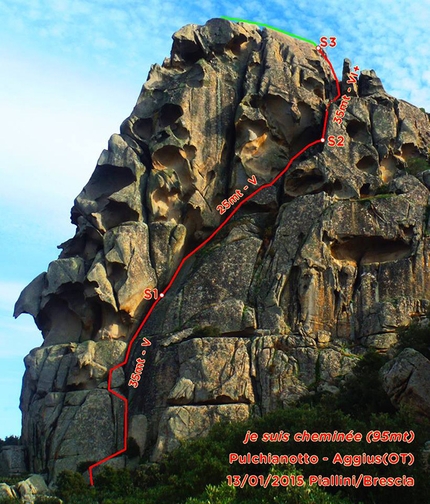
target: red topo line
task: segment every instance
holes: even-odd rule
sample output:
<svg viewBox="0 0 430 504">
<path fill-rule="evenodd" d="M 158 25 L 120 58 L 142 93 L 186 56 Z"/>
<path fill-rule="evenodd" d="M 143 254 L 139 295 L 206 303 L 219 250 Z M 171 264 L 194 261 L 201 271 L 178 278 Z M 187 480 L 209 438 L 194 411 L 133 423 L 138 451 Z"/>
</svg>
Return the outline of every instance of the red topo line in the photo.
<svg viewBox="0 0 430 504">
<path fill-rule="evenodd" d="M 335 73 L 334 69 L 331 63 L 326 54 L 321 48 L 317 48 L 317 50 L 321 56 L 322 56 L 329 66 L 333 75 L 334 76 L 336 85 L 337 93 L 336 97 L 332 100 L 329 102 L 331 103 L 335 102 L 341 95 L 340 85 Z"/>
<path fill-rule="evenodd" d="M 325 53 L 322 49 L 317 48 L 318 52 L 328 64 L 330 68 L 336 84 L 337 94 L 333 100 L 330 100 L 326 110 L 322 134 L 320 138 L 310 143 L 293 156 L 283 170 L 270 182 L 263 185 L 258 188 L 251 194 L 241 200 L 229 214 L 227 218 L 213 231 L 209 237 L 183 258 L 168 284 L 161 295 L 155 300 L 129 342 L 124 360 L 110 369 L 108 376 L 108 391 L 121 400 L 124 404 L 124 447 L 118 451 L 108 456 L 93 464 L 88 468 L 91 487 L 94 485 L 93 474 L 94 468 L 106 462 L 127 451 L 128 425 L 128 400 L 123 396 L 111 388 L 112 376 L 113 372 L 123 366 L 128 362 L 133 344 L 155 308 L 169 290 L 186 261 L 191 257 L 215 237 L 218 232 L 223 228 L 245 203 L 261 191 L 266 188 L 273 186 L 288 170 L 293 162 L 306 151 L 313 146 L 321 143 L 325 137 L 327 127 L 330 104 L 336 101 L 340 96 L 340 85 L 333 67 Z"/>
</svg>

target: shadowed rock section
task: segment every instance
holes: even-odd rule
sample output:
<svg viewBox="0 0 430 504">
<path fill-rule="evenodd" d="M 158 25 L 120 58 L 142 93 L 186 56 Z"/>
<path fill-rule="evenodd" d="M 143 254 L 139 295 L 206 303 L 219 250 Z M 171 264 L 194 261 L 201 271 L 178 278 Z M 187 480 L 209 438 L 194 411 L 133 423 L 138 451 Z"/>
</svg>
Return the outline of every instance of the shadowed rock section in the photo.
<svg viewBox="0 0 430 504">
<path fill-rule="evenodd" d="M 331 249 L 332 254 L 335 259 L 346 261 L 351 261 L 357 263 L 366 264 L 390 262 L 407 257 L 412 253 L 411 248 L 408 244 L 398 240 L 390 240 L 378 237 L 350 237 L 334 244 Z"/>
<path fill-rule="evenodd" d="M 127 365 L 114 373 L 112 387 L 129 400 L 129 436 L 136 441 L 142 455 L 155 460 L 187 438 L 201 436 L 219 419 L 239 420 L 291 404 L 311 390 L 333 390 L 351 370 L 358 356 L 369 346 L 388 353 L 396 340 L 395 330 L 429 308 L 429 119 L 426 113 L 387 94 L 374 71 L 363 71 L 352 89 L 341 127 L 332 121 L 341 100 L 330 106 L 326 136 L 344 136 L 344 147 L 330 147 L 327 142 L 307 150 L 274 186 L 265 189 L 244 205 L 216 237 L 189 260 L 140 333 L 151 341 L 139 389 L 126 386 L 142 349 L 137 344 Z M 246 194 L 275 177 L 300 150 L 321 137 L 326 108 L 336 93 L 335 80 L 327 64 L 312 45 L 274 32 L 215 19 L 203 26 L 189 25 L 174 34 L 171 54 L 161 66 L 153 65 L 133 110 L 102 153 L 92 176 L 74 202 L 71 215 L 77 234 L 61 246 L 61 256 L 25 288 L 15 306 L 15 316 L 29 312 L 42 332 L 43 344 L 27 356 L 21 403 L 24 441 L 29 453 L 30 470 L 55 478 L 62 469 L 75 469 L 80 462 L 98 461 L 123 447 L 123 404 L 107 392 L 108 370 L 123 359 L 128 342 L 153 301 L 145 299 L 145 290 L 164 289 L 183 258 L 206 238 L 225 220 L 216 207 L 238 190 Z M 350 64 L 346 59 L 341 87 L 345 94 Z M 111 463 L 120 467 L 127 461 L 121 456 Z M 396 402 L 404 397 L 392 387 Z"/>
</svg>

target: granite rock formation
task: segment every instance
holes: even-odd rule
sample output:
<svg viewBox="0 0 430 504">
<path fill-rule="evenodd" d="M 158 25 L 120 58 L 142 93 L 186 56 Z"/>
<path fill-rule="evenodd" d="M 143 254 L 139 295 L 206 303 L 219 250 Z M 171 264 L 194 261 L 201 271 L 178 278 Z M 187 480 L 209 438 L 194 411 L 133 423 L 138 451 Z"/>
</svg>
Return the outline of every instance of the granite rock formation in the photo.
<svg viewBox="0 0 430 504">
<path fill-rule="evenodd" d="M 341 125 L 333 121 L 342 99 L 330 105 L 326 138 L 342 136 L 339 147 L 322 142 L 306 150 L 275 184 L 246 202 L 212 240 L 189 259 L 141 331 L 128 364 L 113 375 L 113 387 L 130 401 L 129 434 L 143 454 L 155 461 L 185 438 L 200 436 L 218 419 L 239 420 L 288 405 L 311 390 L 336 391 L 340 381 L 350 372 L 358 356 L 370 348 L 389 353 L 397 341 L 396 330 L 427 311 L 430 298 L 429 250 L 430 125 L 427 113 L 387 94 L 374 71 L 362 71 L 355 85 L 347 85 L 351 62 L 345 61 L 340 93 L 349 97 Z M 43 344 L 28 354 L 22 394 L 23 440 L 29 451 L 30 470 L 55 478 L 62 469 L 75 469 L 79 462 L 96 461 L 122 448 L 123 403 L 107 392 L 108 369 L 123 359 L 128 342 L 153 302 L 144 293 L 165 288 L 182 259 L 215 231 L 243 197 L 274 178 L 300 150 L 321 137 L 326 109 L 336 94 L 336 81 L 327 63 L 312 45 L 275 32 L 215 19 L 202 26 L 188 25 L 174 34 L 171 56 L 151 69 L 134 109 L 100 156 L 93 175 L 75 201 L 70 215 L 77 234 L 61 246 L 61 255 L 21 293 L 14 314 L 30 313 L 43 334 Z M 144 336 L 151 340 L 139 389 L 127 385 L 141 351 L 139 343 Z M 125 464 L 120 456 L 114 464 Z"/>
<path fill-rule="evenodd" d="M 4 483 L 0 483 L 0 498 L 11 499 L 11 502 L 18 502 L 14 499 L 19 499 L 19 501 L 28 504 L 33 504 L 42 498 L 44 499 L 43 502 L 49 502 L 50 500 L 48 488 L 45 481 L 42 476 L 35 474 L 22 481 L 20 481 L 15 485 L 10 486 Z M 57 503 L 58 499 L 54 499 Z M 51 500 L 54 500 L 53 496 Z"/>
<path fill-rule="evenodd" d="M 419 352 L 411 348 L 406 348 L 396 357 L 384 365 L 380 373 L 382 377 L 383 386 L 390 398 L 392 403 L 399 407 L 403 405 L 407 406 L 414 411 L 418 418 L 430 418 L 430 400 L 428 392 L 430 377 L 430 361 Z"/>
</svg>

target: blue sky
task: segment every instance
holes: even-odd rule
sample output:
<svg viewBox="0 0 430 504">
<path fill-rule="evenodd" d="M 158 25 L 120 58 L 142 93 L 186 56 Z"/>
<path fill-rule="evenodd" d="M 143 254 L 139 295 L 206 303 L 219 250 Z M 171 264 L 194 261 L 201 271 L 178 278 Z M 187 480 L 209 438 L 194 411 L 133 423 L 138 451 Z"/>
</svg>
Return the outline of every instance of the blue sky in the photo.
<svg viewBox="0 0 430 504">
<path fill-rule="evenodd" d="M 100 154 L 111 134 L 119 131 L 119 125 L 130 114 L 152 63 L 161 63 L 170 51 L 172 33 L 187 23 L 203 24 L 210 18 L 228 15 L 267 23 L 316 41 L 322 36 L 337 36 L 338 46 L 328 52 L 337 73 L 341 72 L 343 58 L 347 57 L 362 69 L 374 69 L 382 80 L 387 92 L 430 111 L 430 80 L 428 30 L 430 23 L 430 0 L 399 1 L 365 0 L 356 3 L 333 0 L 273 1 L 269 2 L 213 0 L 181 1 L 133 0 L 0 0 L 0 143 L 0 216 L 0 437 L 20 433 L 19 397 L 24 366 L 22 360 L 31 348 L 41 345 L 42 339 L 30 316 L 24 315 L 15 321 L 12 317 L 13 305 L 21 289 L 59 255 L 56 246 L 75 234 L 68 217 L 74 199 L 89 178 Z"/>
</svg>

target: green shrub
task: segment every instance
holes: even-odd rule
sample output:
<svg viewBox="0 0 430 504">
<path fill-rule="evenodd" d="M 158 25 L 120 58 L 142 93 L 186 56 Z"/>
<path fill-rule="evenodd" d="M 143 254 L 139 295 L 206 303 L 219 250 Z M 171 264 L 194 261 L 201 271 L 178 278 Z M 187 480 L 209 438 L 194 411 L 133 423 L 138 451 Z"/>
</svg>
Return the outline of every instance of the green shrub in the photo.
<svg viewBox="0 0 430 504">
<path fill-rule="evenodd" d="M 86 472 L 89 468 L 91 466 L 97 462 L 95 461 L 84 461 L 77 464 L 77 472 L 81 473 L 81 474 Z"/>
<path fill-rule="evenodd" d="M 148 463 L 141 465 L 132 472 L 133 484 L 136 488 L 143 489 L 143 490 L 156 485 L 163 479 L 160 472 L 161 468 L 161 465 L 157 463 Z"/>
<path fill-rule="evenodd" d="M 345 413 L 349 414 L 358 419 L 369 420 L 370 416 L 375 413 L 394 413 L 395 409 L 392 405 L 387 394 L 383 389 L 379 375 L 379 371 L 389 358 L 372 350 L 365 354 L 362 359 L 358 362 L 352 374 L 341 388 L 340 392 L 335 401 L 336 406 Z"/>
<path fill-rule="evenodd" d="M 329 400 L 323 396 L 321 402 L 314 406 L 304 404 L 282 410 L 278 410 L 259 418 L 254 418 L 242 423 L 218 423 L 210 431 L 206 437 L 187 442 L 170 454 L 160 464 L 144 464 L 135 470 L 104 468 L 95 478 L 95 489 L 88 489 L 80 474 L 67 472 L 61 474 L 58 481 L 59 490 L 66 503 L 81 504 L 233 504 L 237 503 L 258 504 L 274 503 L 303 504 L 344 504 L 361 502 L 382 503 L 392 500 L 398 504 L 408 504 L 412 502 L 425 502 L 430 491 L 429 479 L 418 462 L 410 467 L 399 464 L 387 467 L 376 465 L 361 467 L 349 467 L 322 461 L 325 456 L 331 461 L 336 452 L 342 455 L 375 454 L 405 451 L 404 443 L 368 443 L 364 440 L 352 443 L 296 442 L 291 438 L 288 442 L 265 442 L 261 440 L 262 433 L 284 431 L 292 434 L 305 430 L 309 432 L 347 432 L 351 430 L 365 434 L 370 430 L 388 430 L 394 433 L 412 429 L 417 437 L 407 448 L 419 461 L 421 448 L 430 435 L 430 428 L 424 424 L 418 425 L 407 412 L 368 414 L 367 418 L 358 419 L 339 410 L 333 399 Z M 396 476 L 400 474 L 413 475 L 416 480 L 415 488 L 375 488 L 341 488 L 341 493 L 336 493 L 338 488 L 323 489 L 315 485 L 259 488 L 246 485 L 244 489 L 227 486 L 226 475 L 238 474 L 242 476 L 246 473 L 267 476 L 269 470 L 273 474 L 302 475 L 307 480 L 309 474 L 338 474 L 347 475 L 363 473 L 375 476 Z M 314 465 L 304 465 L 296 468 L 290 465 L 269 466 L 264 464 L 229 464 L 228 455 L 233 451 L 240 454 L 253 453 L 292 454 L 303 453 L 316 454 L 320 460 Z M 380 363 L 372 353 L 356 371 L 358 376 L 363 376 L 366 370 L 377 368 Z M 255 442 L 243 444 L 244 435 L 248 429 L 259 434 L 259 439 Z"/>
<path fill-rule="evenodd" d="M 390 184 L 382 184 L 376 189 L 375 194 L 375 195 L 379 195 L 390 194 L 391 192 L 390 188 Z"/>
<path fill-rule="evenodd" d="M 13 435 L 11 436 L 6 436 L 6 438 L 4 440 L 0 438 L 0 448 L 2 448 L 4 446 L 15 446 L 20 445 L 20 437 L 18 437 Z"/>
<path fill-rule="evenodd" d="M 266 488 L 256 487 L 248 487 L 241 491 L 235 487 L 224 482 L 218 485 L 207 485 L 205 491 L 201 496 L 187 499 L 184 504 L 234 504 L 238 503 L 257 504 L 281 503 L 290 504 L 352 504 L 348 498 L 342 498 L 338 494 L 334 495 L 329 494 L 317 486 L 309 486 L 305 484 L 301 486 L 291 484 L 287 486 L 279 488 L 270 485 Z M 273 466 L 269 471 L 271 475 L 280 476 L 293 476 L 297 480 L 297 476 L 302 476 L 302 473 L 293 466 L 288 466 L 282 470 Z"/>
<path fill-rule="evenodd" d="M 130 471 L 126 469 L 122 469 L 116 470 L 110 467 L 104 467 L 93 479 L 99 495 L 106 497 L 123 496 L 131 496 L 135 489 Z"/>
<path fill-rule="evenodd" d="M 232 504 L 236 502 L 236 487 L 230 486 L 225 482 L 218 485 L 207 485 L 203 494 L 199 497 L 188 498 L 185 502 L 185 504 Z"/>
<path fill-rule="evenodd" d="M 350 455 L 410 452 L 414 454 L 416 461 L 420 460 L 422 446 L 430 437 L 430 426 L 424 423 L 417 424 L 413 416 L 405 409 L 395 412 L 379 382 L 379 370 L 387 358 L 371 350 L 360 359 L 350 379 L 342 387 L 338 396 L 323 394 L 312 404 L 303 403 L 239 423 L 216 423 L 205 437 L 185 442 L 176 450 L 168 455 L 158 464 L 144 464 L 134 470 L 105 468 L 95 477 L 95 489 L 89 489 L 80 474 L 63 472 L 59 478 L 59 496 L 64 496 L 65 504 L 185 504 L 265 504 L 274 503 L 297 504 L 316 504 L 383 503 L 392 501 L 398 504 L 409 504 L 413 502 L 427 502 L 430 491 L 430 480 L 418 462 L 410 466 L 399 464 L 387 466 L 372 464 L 361 467 L 349 467 L 343 464 L 331 464 L 334 454 Z M 266 476 L 270 473 L 278 475 L 302 475 L 306 483 L 310 474 L 339 474 L 345 476 L 363 473 L 373 476 L 398 476 L 403 474 L 415 477 L 415 486 L 411 488 L 360 487 L 324 488 L 308 485 L 264 488 L 245 485 L 244 489 L 227 486 L 226 476 L 236 474 L 242 476 L 246 473 Z M 306 453 L 319 456 L 316 464 L 299 466 L 229 463 L 228 457 L 232 451 L 241 455 L 251 453 L 293 454 Z M 309 441 L 295 442 L 293 434 L 303 431 L 314 432 L 358 432 L 363 434 L 363 441 L 350 443 L 345 442 L 317 443 Z M 414 430 L 416 438 L 407 446 L 403 443 L 367 443 L 365 437 L 369 430 L 400 432 Z M 288 442 L 262 442 L 262 433 L 282 431 L 292 433 Z M 256 442 L 242 443 L 248 429 L 259 434 Z"/>
<path fill-rule="evenodd" d="M 28 478 L 28 474 L 25 473 L 18 476 L 1 476 L 0 478 L 0 482 L 1 482 L 5 483 L 10 486 L 13 486 L 22 481 Z"/>
<path fill-rule="evenodd" d="M 407 160 L 407 166 L 406 171 L 411 174 L 415 176 L 422 172 L 430 169 L 430 165 L 427 159 L 422 157 L 412 157 Z"/>
<path fill-rule="evenodd" d="M 399 349 L 402 350 L 405 348 L 412 348 L 423 354 L 426 358 L 430 359 L 430 327 L 422 325 L 417 321 L 413 321 L 407 328 L 403 328 L 398 331 L 399 337 Z"/>
<path fill-rule="evenodd" d="M 53 496 L 39 496 L 37 497 L 36 498 L 34 504 L 61 504 L 62 500 L 57 497 Z"/>
<path fill-rule="evenodd" d="M 60 473 L 57 479 L 56 484 L 57 489 L 56 491 L 56 495 L 68 503 L 69 502 L 74 504 L 77 496 L 84 497 L 90 496 L 91 490 L 87 484 L 82 474 L 68 470 L 65 470 Z"/>
</svg>

